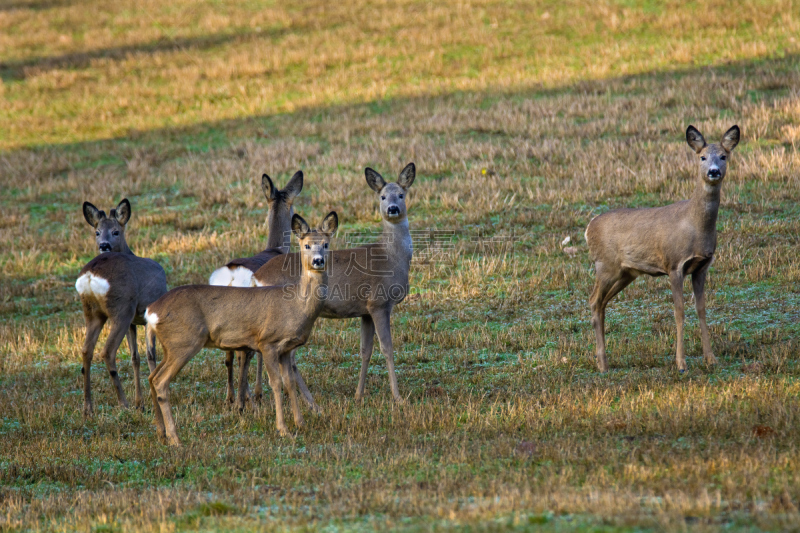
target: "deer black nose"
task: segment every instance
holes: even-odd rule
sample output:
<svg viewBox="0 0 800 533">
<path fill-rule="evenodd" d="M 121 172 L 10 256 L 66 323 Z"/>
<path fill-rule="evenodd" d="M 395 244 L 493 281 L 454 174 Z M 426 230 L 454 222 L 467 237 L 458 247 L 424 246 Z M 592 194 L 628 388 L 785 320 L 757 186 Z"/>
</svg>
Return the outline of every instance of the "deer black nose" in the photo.
<svg viewBox="0 0 800 533">
<path fill-rule="evenodd" d="M 102 252 L 107 252 L 111 251 L 112 248 L 110 244 L 108 243 L 100 243 L 99 246 L 99 250 Z"/>
<path fill-rule="evenodd" d="M 324 259 L 320 257 L 314 257 L 312 261 L 312 266 L 316 267 L 320 267 L 324 266 Z"/>
<path fill-rule="evenodd" d="M 713 178 L 717 178 L 721 176 L 721 172 L 720 169 L 716 168 L 712 168 L 708 170 L 708 176 Z"/>
<path fill-rule="evenodd" d="M 395 205 L 393 205 L 388 207 L 387 212 L 390 215 L 399 215 L 400 213 L 399 207 Z"/>
</svg>

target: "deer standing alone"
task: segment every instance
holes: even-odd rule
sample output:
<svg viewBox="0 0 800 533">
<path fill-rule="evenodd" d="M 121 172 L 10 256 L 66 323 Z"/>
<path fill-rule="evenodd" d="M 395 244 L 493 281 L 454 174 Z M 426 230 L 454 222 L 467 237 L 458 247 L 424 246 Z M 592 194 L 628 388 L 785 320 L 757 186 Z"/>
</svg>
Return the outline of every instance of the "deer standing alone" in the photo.
<svg viewBox="0 0 800 533">
<path fill-rule="evenodd" d="M 248 351 L 247 363 L 251 352 L 258 351 L 263 355 L 276 406 L 276 425 L 281 435 L 289 434 L 283 416 L 281 383 L 288 389 L 295 423 L 299 428 L 304 425 L 297 401 L 295 387 L 295 374 L 292 370 L 291 352 L 308 340 L 328 292 L 327 265 L 329 242 L 338 225 L 337 213 L 330 212 L 315 231 L 296 213 L 292 219 L 292 230 L 300 242 L 302 271 L 297 285 L 250 288 L 192 285 L 175 288 L 148 307 L 146 313 L 147 326 L 146 335 L 148 350 L 154 350 L 156 338 L 161 342 L 164 352 L 163 359 L 149 377 L 157 430 L 160 438 L 175 446 L 181 445 L 170 410 L 169 384 L 186 363 L 204 347 L 235 351 Z M 246 392 L 240 381 L 239 397 Z"/>
<path fill-rule="evenodd" d="M 396 183 L 386 183 L 380 174 L 370 168 L 365 169 L 366 182 L 380 198 L 380 210 L 383 220 L 383 233 L 378 243 L 355 248 L 332 251 L 330 261 L 329 294 L 324 303 L 320 316 L 334 319 L 361 318 L 361 355 L 362 363 L 355 400 L 363 399 L 368 369 L 373 350 L 374 337 L 377 332 L 381 350 L 386 358 L 391 390 L 395 402 L 402 402 L 395 374 L 391 325 L 392 308 L 404 299 L 408 291 L 408 280 L 413 248 L 406 208 L 405 197 L 415 178 L 415 164 L 410 162 L 402 171 Z M 299 274 L 300 254 L 293 253 L 271 260 L 254 274 L 258 286 L 278 285 L 296 282 Z M 294 352 L 291 362 L 294 368 Z"/>
<path fill-rule="evenodd" d="M 727 159 L 740 140 L 740 130 L 735 124 L 723 136 L 719 144 L 707 144 L 702 134 L 690 124 L 686 132 L 686 141 L 699 157 L 700 176 L 692 199 L 662 207 L 637 209 L 618 209 L 595 217 L 588 225 L 585 235 L 596 270 L 596 281 L 590 300 L 592 323 L 596 337 L 596 356 L 599 370 L 605 372 L 608 368 L 606 356 L 604 326 L 606 306 L 612 298 L 640 275 L 660 276 L 668 275 L 670 279 L 677 327 L 677 342 L 676 357 L 678 369 L 683 373 L 686 368 L 683 334 L 684 310 L 683 283 L 686 276 L 691 275 L 693 292 L 700 325 L 704 359 L 707 364 L 717 363 L 712 350 L 706 321 L 704 288 L 707 272 L 714 259 L 716 244 L 716 224 L 720 201 L 721 186 L 726 173 Z"/>
<path fill-rule="evenodd" d="M 283 190 L 278 189 L 267 174 L 263 174 L 261 184 L 268 206 L 267 224 L 268 230 L 267 247 L 262 252 L 250 257 L 233 259 L 224 266 L 213 272 L 209 279 L 209 285 L 241 287 L 256 287 L 253 275 L 262 266 L 275 257 L 289 252 L 292 232 L 293 201 L 302 192 L 304 176 L 302 171 L 296 171 Z M 227 351 L 225 362 L 228 374 L 226 402 L 234 403 L 233 367 L 234 351 Z M 259 352 L 257 362 L 257 376 L 254 394 L 256 401 L 260 401 L 263 391 L 262 379 L 263 369 L 263 358 Z M 298 371 L 296 378 L 304 399 L 317 412 L 322 411 L 314 401 Z M 247 398 L 245 387 L 245 394 L 238 396 L 236 401 L 238 409 L 243 410 L 244 404 L 237 399 Z M 245 353 L 239 353 L 240 369 L 244 362 Z M 239 387 L 248 385 L 246 381 Z"/>
<path fill-rule="evenodd" d="M 128 246 L 125 237 L 125 227 L 131 216 L 131 207 L 128 199 L 124 199 L 107 215 L 89 202 L 83 203 L 83 213 L 86 220 L 95 229 L 96 241 L 100 254 L 83 267 L 76 282 L 76 288 L 82 302 L 86 326 L 86 336 L 82 351 L 84 383 L 84 416 L 90 416 L 93 411 L 90 375 L 94 349 L 104 324 L 110 320 L 110 331 L 100 356 L 106 365 L 121 405 L 129 407 L 118 376 L 116 364 L 116 354 L 122 340 L 126 335 L 131 355 L 135 384 L 135 407 L 142 408 L 143 402 L 140 378 L 140 360 L 137 347 L 136 325 L 145 325 L 144 313 L 147 306 L 167 292 L 165 272 L 159 264 L 151 259 L 135 256 Z M 148 365 L 151 371 L 156 367 L 155 352 L 148 352 Z"/>
</svg>

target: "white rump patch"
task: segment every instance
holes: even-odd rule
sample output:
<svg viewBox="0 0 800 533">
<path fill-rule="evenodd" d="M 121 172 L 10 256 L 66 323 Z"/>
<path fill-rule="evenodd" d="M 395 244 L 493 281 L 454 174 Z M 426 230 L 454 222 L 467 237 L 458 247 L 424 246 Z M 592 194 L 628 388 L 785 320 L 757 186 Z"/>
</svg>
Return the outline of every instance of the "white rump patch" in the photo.
<svg viewBox="0 0 800 533">
<path fill-rule="evenodd" d="M 246 268 L 242 267 L 238 267 L 231 269 L 226 266 L 216 270 L 212 274 L 209 279 L 209 284 L 219 286 L 248 287 L 252 287 L 256 286 L 254 281 L 253 272 Z"/>
<path fill-rule="evenodd" d="M 149 312 L 149 307 L 145 312 L 144 316 L 149 325 L 153 327 L 157 326 L 158 321 L 158 317 L 156 313 L 153 313 Z"/>
<path fill-rule="evenodd" d="M 105 279 L 96 275 L 91 272 L 87 272 L 79 277 L 75 284 L 77 292 L 81 295 L 100 297 L 104 297 L 108 292 L 110 288 L 109 282 Z"/>
</svg>

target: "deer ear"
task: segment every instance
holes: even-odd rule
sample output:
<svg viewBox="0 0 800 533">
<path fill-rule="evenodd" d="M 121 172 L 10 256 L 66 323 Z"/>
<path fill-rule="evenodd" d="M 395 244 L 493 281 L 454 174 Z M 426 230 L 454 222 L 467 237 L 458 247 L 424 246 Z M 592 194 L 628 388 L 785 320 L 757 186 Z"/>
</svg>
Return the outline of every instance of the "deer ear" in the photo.
<svg viewBox="0 0 800 533">
<path fill-rule="evenodd" d="M 310 232 L 310 227 L 302 217 L 298 214 L 294 214 L 292 218 L 292 225 L 291 223 L 292 230 L 299 239 L 303 238 L 307 234 Z"/>
<path fill-rule="evenodd" d="M 397 182 L 402 188 L 407 190 L 412 184 L 415 178 L 415 165 L 412 161 L 402 170 L 399 177 Z"/>
<path fill-rule="evenodd" d="M 100 221 L 104 218 L 106 218 L 105 212 L 97 208 L 92 204 L 88 202 L 84 202 L 83 207 L 83 211 L 84 217 L 88 224 L 96 228 Z"/>
<path fill-rule="evenodd" d="M 337 231 L 339 222 L 338 221 L 338 217 L 336 212 L 332 211 L 325 217 L 321 223 L 319 228 L 322 232 L 330 237 Z"/>
<path fill-rule="evenodd" d="M 302 171 L 297 171 L 292 177 L 283 191 L 287 196 L 291 202 L 302 190 L 303 186 L 303 180 L 304 176 Z"/>
<path fill-rule="evenodd" d="M 121 226 L 125 226 L 129 220 L 131 216 L 131 207 L 130 203 L 127 198 L 121 201 L 117 206 L 115 210 L 114 216 Z"/>
<path fill-rule="evenodd" d="M 378 172 L 368 167 L 365 170 L 365 174 L 366 180 L 371 189 L 377 193 L 379 193 L 385 187 L 386 183 L 382 176 Z"/>
<path fill-rule="evenodd" d="M 724 134 L 721 143 L 722 147 L 728 152 L 731 152 L 738 144 L 740 140 L 740 130 L 738 125 L 734 125 Z"/>
<path fill-rule="evenodd" d="M 265 173 L 262 177 L 261 185 L 263 193 L 268 201 L 275 199 L 275 193 L 276 189 L 272 181 L 269 176 Z"/>
<path fill-rule="evenodd" d="M 703 136 L 694 126 L 690 125 L 686 131 L 686 140 L 690 147 L 695 150 L 696 153 L 698 153 L 706 146 L 706 142 Z"/>
</svg>

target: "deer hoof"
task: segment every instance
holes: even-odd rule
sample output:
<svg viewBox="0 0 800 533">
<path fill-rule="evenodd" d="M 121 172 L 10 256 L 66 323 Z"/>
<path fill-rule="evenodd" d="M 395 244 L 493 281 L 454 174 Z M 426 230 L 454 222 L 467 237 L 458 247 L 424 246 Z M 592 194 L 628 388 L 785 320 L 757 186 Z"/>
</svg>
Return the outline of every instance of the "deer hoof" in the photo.
<svg viewBox="0 0 800 533">
<path fill-rule="evenodd" d="M 87 403 L 84 405 L 83 414 L 85 418 L 87 418 L 92 417 L 93 413 L 93 407 L 91 403 Z"/>
<path fill-rule="evenodd" d="M 706 364 L 711 365 L 716 365 L 718 362 L 718 360 L 712 352 L 705 357 L 705 360 Z"/>
</svg>

